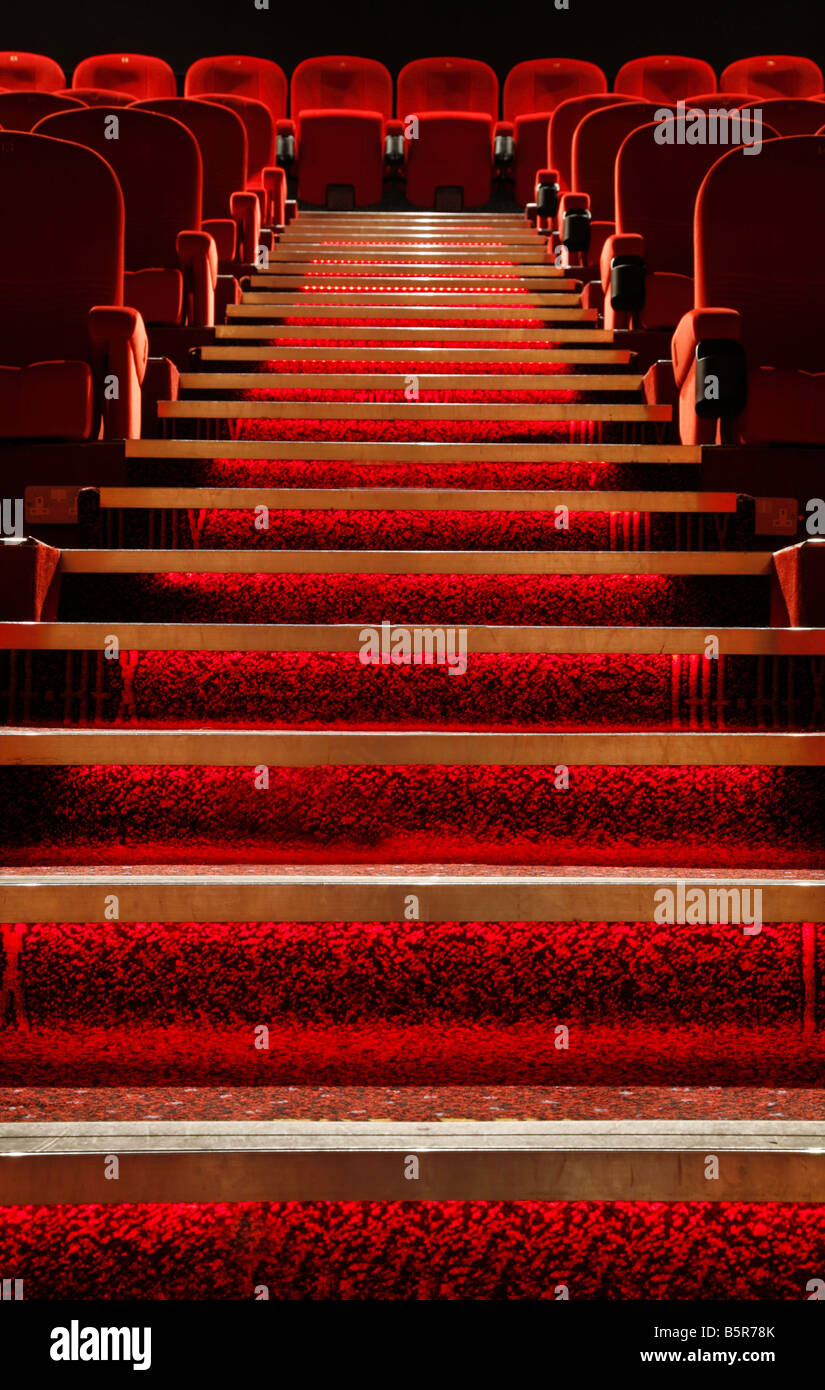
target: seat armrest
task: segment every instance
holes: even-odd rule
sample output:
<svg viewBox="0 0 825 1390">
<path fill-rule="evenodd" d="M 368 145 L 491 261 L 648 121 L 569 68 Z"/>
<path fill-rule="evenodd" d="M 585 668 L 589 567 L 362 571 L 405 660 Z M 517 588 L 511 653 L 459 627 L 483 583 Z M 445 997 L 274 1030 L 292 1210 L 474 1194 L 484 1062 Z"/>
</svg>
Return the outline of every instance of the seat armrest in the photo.
<svg viewBox="0 0 825 1390">
<path fill-rule="evenodd" d="M 602 247 L 600 257 L 600 275 L 602 287 L 605 294 L 609 292 L 611 285 L 612 260 L 629 257 L 644 259 L 644 238 L 636 234 L 613 234 L 606 239 Z"/>
<path fill-rule="evenodd" d="M 230 210 L 239 228 L 239 244 L 237 248 L 237 258 L 245 263 L 252 264 L 256 263 L 258 248 L 260 242 L 261 216 L 260 203 L 256 193 L 244 190 L 230 194 Z"/>
<path fill-rule="evenodd" d="M 262 186 L 265 192 L 263 218 L 263 224 L 267 227 L 281 228 L 285 226 L 286 218 L 286 204 L 287 184 L 286 173 L 284 169 L 278 166 L 267 166 L 262 170 L 261 177 Z"/>
<path fill-rule="evenodd" d="M 103 437 L 109 439 L 139 438 L 141 426 L 141 384 L 145 374 L 148 357 L 148 339 L 143 319 L 138 311 L 124 306 L 94 306 L 89 313 L 88 325 L 99 406 L 103 421 Z"/>
<path fill-rule="evenodd" d="M 696 349 L 700 341 L 725 339 L 738 341 L 741 334 L 741 319 L 738 311 L 722 308 L 709 307 L 693 310 L 682 318 L 674 333 L 671 346 L 674 375 L 677 388 L 681 388 L 694 364 Z"/>
<path fill-rule="evenodd" d="M 184 288 L 187 321 L 191 326 L 212 327 L 214 323 L 215 290 L 218 272 L 218 252 L 214 238 L 205 231 L 181 231 L 176 238 L 176 248 L 179 264 L 184 276 Z"/>
</svg>

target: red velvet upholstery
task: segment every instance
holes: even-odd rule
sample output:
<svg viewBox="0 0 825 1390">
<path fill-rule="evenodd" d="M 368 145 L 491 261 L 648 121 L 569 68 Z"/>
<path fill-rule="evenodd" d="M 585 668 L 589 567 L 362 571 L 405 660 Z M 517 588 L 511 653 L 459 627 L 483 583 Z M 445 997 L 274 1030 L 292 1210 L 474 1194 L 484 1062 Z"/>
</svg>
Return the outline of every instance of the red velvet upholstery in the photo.
<svg viewBox="0 0 825 1390">
<path fill-rule="evenodd" d="M 265 103 L 274 121 L 284 118 L 287 112 L 288 86 L 287 79 L 282 69 L 269 59 L 238 55 L 223 55 L 199 59 L 191 65 L 186 74 L 184 92 L 188 98 L 214 93 L 250 98 Z"/>
<path fill-rule="evenodd" d="M 203 229 L 215 237 L 221 261 L 229 262 L 239 259 L 247 263 L 255 262 L 260 234 L 260 208 L 256 198 L 252 197 L 255 207 L 242 198 L 247 188 L 247 140 L 245 126 L 239 116 L 225 106 L 196 99 L 171 98 L 137 103 L 137 108 L 173 117 L 186 126 L 195 137 L 200 147 L 203 167 L 203 196 L 202 207 Z M 236 212 L 232 210 L 232 199 L 236 200 Z"/>
<path fill-rule="evenodd" d="M 761 55 L 736 61 L 723 70 L 720 80 L 720 90 L 743 91 L 753 96 L 802 98 L 814 96 L 823 92 L 825 86 L 821 69 L 809 58 L 784 55 Z"/>
<path fill-rule="evenodd" d="M 126 272 L 124 278 L 124 296 L 128 304 L 138 310 L 147 324 L 179 324 L 184 321 L 185 307 L 184 282 L 182 271 L 175 268 L 150 268 Z"/>
<path fill-rule="evenodd" d="M 244 124 L 247 136 L 247 187 L 258 195 L 263 225 L 280 227 L 285 225 L 286 217 L 285 209 L 287 188 L 285 172 L 275 165 L 275 123 L 268 107 L 262 101 L 230 94 L 212 94 L 197 98 L 224 106 L 240 117 Z"/>
<path fill-rule="evenodd" d="M 602 70 L 592 63 L 575 59 L 538 59 L 523 62 L 512 68 L 505 81 L 503 96 L 504 119 L 514 123 L 515 149 L 513 171 L 516 201 L 525 204 L 532 199 L 537 171 L 545 165 L 547 150 L 547 129 L 551 114 L 562 101 L 581 94 L 607 92 L 607 80 Z"/>
<path fill-rule="evenodd" d="M 3 157 L 0 161 L 0 204 L 7 212 L 0 222 L 0 365 L 26 371 L 5 376 L 0 407 L 0 437 L 95 437 L 101 420 L 107 436 L 132 437 L 139 433 L 141 384 L 146 360 L 145 330 L 139 317 L 123 307 L 124 206 L 121 191 L 111 167 L 94 152 L 79 145 L 34 134 L 7 133 L 3 139 Z M 55 254 L 55 210 L 71 208 L 71 216 L 63 216 Z M 114 385 L 110 378 L 117 377 L 117 392 L 107 401 L 105 387 Z M 94 402 L 90 410 L 90 372 L 94 379 Z"/>
<path fill-rule="evenodd" d="M 760 110 L 764 121 L 774 128 L 780 136 L 816 134 L 822 124 L 822 102 L 806 99 L 783 98 L 769 99 L 758 98 L 750 100 L 747 104 L 748 108 Z"/>
<path fill-rule="evenodd" d="M 659 102 L 688 98 L 694 93 L 701 94 L 712 92 L 716 87 L 716 74 L 710 65 L 703 60 L 676 55 L 657 55 L 634 59 L 622 66 L 617 74 L 614 86 L 616 92 Z"/>
<path fill-rule="evenodd" d="M 318 205 L 325 205 L 330 197 L 353 201 L 357 207 L 380 202 L 383 186 L 385 127 L 392 114 L 392 78 L 387 68 L 377 61 L 340 54 L 304 60 L 293 73 L 291 87 L 291 107 L 297 146 L 299 199 Z"/>
<path fill-rule="evenodd" d="M 774 571 L 772 576 L 771 615 L 771 626 L 812 627 L 825 627 L 825 543 L 821 540 L 809 540 L 798 544 L 784 548 L 774 553 Z"/>
<path fill-rule="evenodd" d="M 392 79 L 387 67 L 372 59 L 339 55 L 306 59 L 293 72 L 291 83 L 291 111 L 293 119 L 298 120 L 304 110 L 325 110 L 378 111 L 388 120 L 392 115 Z"/>
<path fill-rule="evenodd" d="M 408 63 L 400 71 L 397 81 L 397 115 L 404 120 L 409 114 L 431 111 L 481 112 L 496 120 L 498 116 L 498 80 L 492 68 L 479 60 L 456 58 L 425 58 Z"/>
<path fill-rule="evenodd" d="M 405 122 L 407 166 L 407 199 L 415 206 L 434 206 L 438 188 L 458 190 L 454 195 L 465 208 L 479 207 L 489 200 L 492 184 L 494 123 L 498 115 L 498 79 L 490 66 L 473 59 L 435 58 L 411 61 L 398 73 L 396 114 Z M 409 116 L 417 117 L 418 127 L 408 121 Z"/>
<path fill-rule="evenodd" d="M 653 103 L 639 101 L 619 104 L 592 111 L 581 120 L 574 134 L 572 148 L 572 190 L 590 195 L 591 214 L 594 220 L 614 221 L 615 184 L 615 160 L 622 142 L 631 131 L 652 120 L 656 108 Z"/>
<path fill-rule="evenodd" d="M 383 186 L 384 142 L 385 122 L 380 111 L 355 111 L 333 110 L 302 110 L 299 126 L 299 171 L 298 196 L 304 202 L 322 206 L 327 203 L 329 189 L 336 186 L 353 188 L 355 206 L 366 206 L 380 202 Z"/>
<path fill-rule="evenodd" d="M 94 87 L 64 88 L 58 95 L 67 95 L 74 98 L 87 107 L 104 106 L 110 109 L 128 106 L 135 100 L 131 93 Z"/>
<path fill-rule="evenodd" d="M 0 622 L 22 622 L 55 621 L 57 617 L 60 582 L 60 551 L 29 536 L 22 540 L 0 540 Z"/>
<path fill-rule="evenodd" d="M 748 401 L 742 414 L 730 424 L 725 436 L 744 444 L 825 443 L 825 413 L 822 409 L 825 363 L 821 326 L 825 305 L 825 266 L 817 256 L 807 259 L 801 276 L 797 259 L 788 254 L 787 230 L 783 217 L 765 217 L 764 188 L 770 187 L 772 203 L 778 208 L 797 207 L 803 189 L 804 224 L 813 231 L 825 222 L 825 136 L 800 136 L 766 142 L 757 159 L 739 149 L 728 152 L 709 170 L 697 198 L 694 228 L 695 260 L 695 312 L 681 321 L 673 342 L 673 361 L 680 392 L 680 427 L 685 444 L 707 439 L 706 428 L 695 416 L 694 352 L 701 337 L 738 338 L 746 350 L 748 370 Z"/>
<path fill-rule="evenodd" d="M 136 99 L 175 97 L 177 90 L 176 79 L 172 69 L 163 59 L 139 54 L 113 53 L 89 57 L 81 62 L 74 71 L 72 82 L 73 88 L 95 87 L 126 92 Z"/>
<path fill-rule="evenodd" d="M 646 261 L 646 301 L 636 327 L 673 329 L 693 305 L 693 224 L 696 195 L 707 172 L 720 156 L 720 146 L 707 143 L 678 143 L 679 125 L 676 120 L 671 125 L 672 144 L 662 142 L 662 123 L 645 124 L 631 132 L 623 141 L 615 162 L 615 209 L 616 237 L 606 243 L 602 252 L 602 283 L 607 295 L 610 278 L 610 259 L 616 253 L 611 242 L 632 233 L 641 239 L 635 252 Z M 616 317 L 607 296 L 605 308 L 605 327 L 626 327 L 624 316 Z"/>
<path fill-rule="evenodd" d="M 563 101 L 577 95 L 607 92 L 608 86 L 605 74 L 597 65 L 584 60 L 563 58 L 530 59 L 518 64 L 508 73 L 503 90 L 503 119 L 514 121 L 520 116 L 542 111 L 550 113 Z"/>
<path fill-rule="evenodd" d="M 38 133 L 76 142 L 95 150 L 112 165 L 121 185 L 126 211 L 125 264 L 127 270 L 125 298 L 150 323 L 181 324 L 194 281 L 188 274 L 185 283 L 176 247 L 179 232 L 201 232 L 202 164 L 197 140 L 181 122 L 137 107 L 128 107 L 112 113 L 96 107 L 53 116 L 42 122 Z M 207 304 L 198 303 L 197 313 L 191 299 L 188 304 L 190 321 L 205 325 L 210 323 Z M 107 138 L 113 114 L 118 122 L 118 139 Z"/>
<path fill-rule="evenodd" d="M 557 172 L 561 193 L 572 189 L 572 147 L 574 135 L 581 120 L 591 112 L 603 107 L 629 102 L 633 98 L 612 94 L 590 94 L 565 100 L 554 110 L 549 123 L 547 135 L 547 167 Z"/>
<path fill-rule="evenodd" d="M 745 93 L 715 92 L 703 93 L 684 98 L 688 109 L 693 110 L 701 110 L 707 112 L 713 109 L 735 110 L 749 103 L 750 97 Z M 668 105 L 673 108 L 675 115 L 675 103 L 670 101 Z"/>
<path fill-rule="evenodd" d="M 24 367 L 0 366 L 0 436 L 18 438 L 54 438 L 68 440 L 85 440 L 94 436 L 96 419 L 92 370 L 86 361 L 49 361 L 33 363 Z"/>
<path fill-rule="evenodd" d="M 274 164 L 275 154 L 275 125 L 269 109 L 260 101 L 239 96 L 213 93 L 203 95 L 198 99 L 207 100 L 232 110 L 243 121 L 247 136 L 247 175 L 250 183 L 257 183 L 260 179 L 264 168 Z"/>
<path fill-rule="evenodd" d="M 22 89 L 53 92 L 66 86 L 66 78 L 62 68 L 52 59 L 42 55 L 18 51 L 0 51 L 0 87 L 7 90 Z"/>
<path fill-rule="evenodd" d="M 0 93 L 0 128 L 5 130 L 30 131 L 45 117 L 54 113 L 73 109 L 83 109 L 81 101 L 47 92 L 19 90 Z M 823 113 L 820 106 L 820 118 Z"/>
<path fill-rule="evenodd" d="M 483 206 L 490 198 L 493 169 L 493 120 L 480 112 L 436 112 L 424 112 L 418 116 L 418 138 L 407 140 L 407 199 L 413 206 L 434 207 L 437 189 L 458 187 L 462 189 L 463 208 Z"/>
</svg>

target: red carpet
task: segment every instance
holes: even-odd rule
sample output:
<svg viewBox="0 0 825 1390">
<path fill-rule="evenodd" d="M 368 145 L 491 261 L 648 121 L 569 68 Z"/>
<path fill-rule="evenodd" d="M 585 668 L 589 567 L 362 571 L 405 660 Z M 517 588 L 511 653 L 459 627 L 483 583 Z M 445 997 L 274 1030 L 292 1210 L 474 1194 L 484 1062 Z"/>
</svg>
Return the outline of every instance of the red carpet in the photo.
<svg viewBox="0 0 825 1390">
<path fill-rule="evenodd" d="M 712 624 L 710 632 L 721 626 L 758 625 L 768 617 L 768 579 L 760 576 L 532 575 L 246 574 L 181 574 L 154 575 L 66 575 L 63 584 L 59 616 L 65 621 L 142 621 L 282 623 L 337 622 L 379 624 L 384 618 L 400 624 L 606 625 L 645 626 Z"/>
<path fill-rule="evenodd" d="M 745 768 L 572 767 L 567 789 L 555 789 L 555 768 L 363 767 L 271 768 L 269 790 L 253 790 L 253 768 L 150 767 L 4 768 L 0 771 L 0 822 L 9 864 L 86 863 L 337 862 L 459 863 L 729 867 L 787 869 L 820 869 L 825 838 L 825 807 L 818 768 Z"/>
<path fill-rule="evenodd" d="M 663 1203 L 437 1203 L 317 1203 L 4 1208 L 0 1213 L 0 1263 L 25 1279 L 26 1299 L 228 1298 L 255 1299 L 258 1286 L 265 1285 L 271 1299 L 557 1299 L 565 1288 L 570 1299 L 804 1299 L 825 1265 L 825 1208 L 798 1204 Z"/>
<path fill-rule="evenodd" d="M 822 718 L 816 711 L 813 664 L 803 658 L 777 658 L 779 692 L 759 695 L 757 657 L 733 657 L 711 660 L 696 656 L 468 654 L 466 674 L 453 677 L 445 666 L 363 666 L 357 653 L 167 652 L 122 653 L 123 664 L 100 657 L 83 665 L 83 656 L 43 652 L 31 653 L 31 691 L 17 690 L 5 706 L 10 724 L 61 725 L 68 693 L 73 720 L 80 725 L 127 723 L 137 718 L 142 726 L 348 728 L 614 731 L 718 728 L 753 731 L 766 727 L 821 728 Z M 0 685 L 12 684 L 9 655 L 0 653 Z M 795 704 L 789 707 L 788 690 L 795 692 Z"/>
</svg>

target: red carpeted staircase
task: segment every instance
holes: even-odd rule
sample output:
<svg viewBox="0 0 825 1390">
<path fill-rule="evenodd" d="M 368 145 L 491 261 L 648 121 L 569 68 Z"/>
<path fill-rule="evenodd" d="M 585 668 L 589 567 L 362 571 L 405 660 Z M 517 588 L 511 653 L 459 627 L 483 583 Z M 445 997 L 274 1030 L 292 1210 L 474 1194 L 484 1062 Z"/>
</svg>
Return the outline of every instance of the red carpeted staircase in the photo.
<svg viewBox="0 0 825 1390">
<path fill-rule="evenodd" d="M 0 1120 L 6 1158 L 0 1158 L 0 1274 L 21 1269 L 29 1297 L 198 1297 L 361 1298 L 707 1297 L 800 1298 L 825 1261 L 823 970 L 825 959 L 825 631 L 769 628 L 772 542 L 755 532 L 753 499 L 703 488 L 701 450 L 679 446 L 668 407 L 642 405 L 637 360 L 580 305 L 580 288 L 519 215 L 301 213 L 182 381 L 181 399 L 161 405 L 164 437 L 127 443 L 128 482 L 101 489 L 102 522 L 93 542 L 63 551 L 58 621 L 0 625 L 0 920 Z"/>
</svg>

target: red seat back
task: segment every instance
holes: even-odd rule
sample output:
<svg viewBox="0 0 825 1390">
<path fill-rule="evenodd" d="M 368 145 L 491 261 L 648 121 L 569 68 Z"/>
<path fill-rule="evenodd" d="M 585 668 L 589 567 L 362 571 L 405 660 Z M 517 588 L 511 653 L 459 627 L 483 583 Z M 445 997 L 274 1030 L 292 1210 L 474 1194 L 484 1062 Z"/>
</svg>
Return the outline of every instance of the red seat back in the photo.
<svg viewBox="0 0 825 1390">
<path fill-rule="evenodd" d="M 213 93 L 249 98 L 265 103 L 274 121 L 287 116 L 288 84 L 284 71 L 269 59 L 237 55 L 223 55 L 198 59 L 186 72 L 184 93 L 188 98 Z"/>
<path fill-rule="evenodd" d="M 85 87 L 83 88 L 70 88 L 62 90 L 57 94 L 71 96 L 87 107 L 94 106 L 105 106 L 109 108 L 124 107 L 130 105 L 135 99 L 130 93 L 122 91 L 114 91 L 102 88 Z"/>
<path fill-rule="evenodd" d="M 72 82 L 73 88 L 94 87 L 127 92 L 137 99 L 172 97 L 176 95 L 177 87 L 173 70 L 164 60 L 152 56 L 137 54 L 114 53 L 92 56 L 82 61 L 74 71 Z"/>
<path fill-rule="evenodd" d="M 408 63 L 397 76 L 397 115 L 403 119 L 409 114 L 420 112 L 468 111 L 486 114 L 494 120 L 498 118 L 499 97 L 498 80 L 492 68 L 479 60 L 458 58 L 426 58 Z"/>
<path fill-rule="evenodd" d="M 645 260 L 649 270 L 693 276 L 693 228 L 696 197 L 707 172 L 719 160 L 720 146 L 712 143 L 678 144 L 678 122 L 673 122 L 673 143 L 662 143 L 659 121 L 635 128 L 623 141 L 617 155 L 615 169 L 615 209 L 617 234 L 641 234 L 645 241 Z"/>
<path fill-rule="evenodd" d="M 581 120 L 591 112 L 599 108 L 629 102 L 632 98 L 609 94 L 588 94 L 564 100 L 554 111 L 550 120 L 547 137 L 547 167 L 556 171 L 559 177 L 559 184 L 562 192 L 571 190 L 572 168 L 572 145 L 575 132 Z"/>
<path fill-rule="evenodd" d="M 732 93 L 713 92 L 696 95 L 692 95 L 684 100 L 688 109 L 699 110 L 707 112 L 714 109 L 733 111 L 748 103 L 750 99 L 745 93 Z M 674 110 L 675 115 L 675 103 L 670 103 Z"/>
<path fill-rule="evenodd" d="M 613 221 L 615 197 L 615 162 L 620 146 L 628 134 L 639 126 L 650 122 L 657 108 L 654 102 L 629 102 L 594 110 L 579 123 L 573 139 L 572 158 L 572 186 L 574 191 L 589 194 L 591 214 L 594 220 Z"/>
<path fill-rule="evenodd" d="M 617 74 L 614 86 L 616 92 L 659 102 L 688 98 L 692 93 L 701 94 L 712 92 L 716 87 L 716 76 L 712 67 L 703 60 L 677 55 L 657 55 L 634 59 L 622 66 Z"/>
<path fill-rule="evenodd" d="M 804 273 L 800 273 L 798 260 L 788 253 L 787 225 L 782 216 L 765 216 L 765 190 L 770 188 L 771 204 L 777 208 L 798 208 L 813 238 L 825 223 L 825 136 L 799 136 L 767 142 L 757 159 L 738 149 L 726 153 L 711 168 L 698 193 L 694 226 L 696 307 L 721 307 L 738 310 L 742 319 L 742 337 L 751 365 L 795 368 L 813 372 L 825 371 L 825 343 L 821 327 L 825 310 L 825 259 L 816 255 L 806 258 Z"/>
<path fill-rule="evenodd" d="M 762 112 L 763 120 L 768 123 L 782 136 L 816 134 L 822 123 L 822 103 L 814 100 L 787 98 L 764 99 L 758 98 L 747 103 L 747 109 L 756 109 Z"/>
<path fill-rule="evenodd" d="M 350 56 L 335 55 L 306 59 L 293 72 L 291 83 L 291 115 L 298 120 L 302 109 L 323 110 L 362 110 L 380 112 L 386 120 L 392 116 L 392 78 L 387 68 L 375 60 Z"/>
<path fill-rule="evenodd" d="M 18 51 L 0 51 L 0 87 L 7 89 L 25 89 L 51 92 L 66 86 L 66 78 L 62 68 L 52 59 L 42 55 Z"/>
<path fill-rule="evenodd" d="M 79 101 L 47 92 L 19 90 L 0 93 L 0 128 L 7 130 L 30 131 L 45 117 L 54 113 L 73 109 L 83 109 L 83 104 Z"/>
<path fill-rule="evenodd" d="M 207 94 L 197 99 L 209 101 L 233 111 L 243 122 L 247 137 L 247 175 L 249 180 L 254 182 L 264 168 L 274 164 L 275 154 L 275 125 L 269 109 L 263 102 L 235 95 L 221 94 Z"/>
<path fill-rule="evenodd" d="M 167 268 L 177 266 L 176 237 L 181 230 L 200 230 L 201 218 L 202 173 L 200 153 L 196 139 L 181 122 L 133 106 L 117 111 L 118 139 L 107 138 L 110 115 L 101 109 L 93 108 L 53 115 L 42 121 L 37 133 L 83 145 L 106 159 L 119 179 L 125 205 L 125 266 L 128 271 L 152 267 Z"/>
<path fill-rule="evenodd" d="M 243 190 L 247 183 L 247 139 L 244 125 L 239 116 L 224 106 L 196 99 L 170 98 L 136 103 L 138 108 L 175 118 L 188 128 L 199 144 L 203 168 L 203 193 L 202 214 L 205 219 L 224 218 L 229 215 L 229 201 L 232 193 Z"/>
<path fill-rule="evenodd" d="M 18 366 L 50 360 L 90 360 L 88 317 L 91 307 L 123 305 L 124 206 L 120 187 L 111 167 L 94 152 L 84 147 L 29 133 L 5 134 L 0 151 L 0 205 L 16 213 L 0 219 L 0 364 Z M 55 241 L 55 211 L 71 209 L 71 214 L 61 217 L 59 236 Z"/>
<path fill-rule="evenodd" d="M 505 120 L 515 120 L 518 116 L 538 112 L 552 112 L 562 101 L 577 95 L 607 92 L 608 84 L 604 72 L 595 64 L 579 59 L 547 59 L 526 60 L 516 65 L 509 73 L 505 81 L 503 93 L 503 112 Z"/>
<path fill-rule="evenodd" d="M 736 61 L 723 70 L 720 80 L 720 88 L 724 90 L 743 91 L 752 96 L 804 98 L 822 93 L 825 88 L 822 72 L 815 62 L 807 58 L 784 55 L 761 55 Z"/>
</svg>

